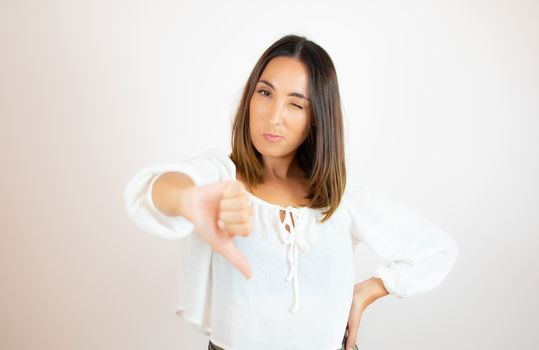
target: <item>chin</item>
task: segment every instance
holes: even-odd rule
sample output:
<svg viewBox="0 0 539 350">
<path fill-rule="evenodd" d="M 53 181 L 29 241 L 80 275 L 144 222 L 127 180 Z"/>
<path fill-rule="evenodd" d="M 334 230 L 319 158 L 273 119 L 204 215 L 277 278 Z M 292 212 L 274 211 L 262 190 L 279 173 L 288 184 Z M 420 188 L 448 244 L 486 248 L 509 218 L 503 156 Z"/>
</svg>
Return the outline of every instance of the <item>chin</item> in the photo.
<svg viewBox="0 0 539 350">
<path fill-rule="evenodd" d="M 274 157 L 274 158 L 287 156 L 288 155 L 296 150 L 295 148 L 291 150 L 285 147 L 281 146 L 277 146 L 277 145 L 273 147 L 269 146 L 257 147 L 255 144 L 255 147 L 260 154 L 265 157 Z"/>
<path fill-rule="evenodd" d="M 262 141 L 262 146 L 261 144 L 252 142 L 254 146 L 257 151 L 264 156 L 274 157 L 281 156 L 284 152 L 283 151 L 283 147 L 280 145 L 275 144 L 273 145 L 269 144 L 269 145 L 264 144 L 264 141 Z"/>
</svg>

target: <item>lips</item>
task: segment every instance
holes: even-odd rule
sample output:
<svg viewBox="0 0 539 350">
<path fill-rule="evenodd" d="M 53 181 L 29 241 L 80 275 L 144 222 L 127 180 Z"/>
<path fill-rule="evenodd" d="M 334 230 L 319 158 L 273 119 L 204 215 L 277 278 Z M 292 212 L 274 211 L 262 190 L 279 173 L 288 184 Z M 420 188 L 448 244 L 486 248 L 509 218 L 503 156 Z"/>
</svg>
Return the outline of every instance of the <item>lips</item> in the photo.
<svg viewBox="0 0 539 350">
<path fill-rule="evenodd" d="M 263 135 L 265 139 L 271 142 L 277 142 L 283 140 L 284 138 L 283 136 L 269 133 L 264 133 Z"/>
</svg>

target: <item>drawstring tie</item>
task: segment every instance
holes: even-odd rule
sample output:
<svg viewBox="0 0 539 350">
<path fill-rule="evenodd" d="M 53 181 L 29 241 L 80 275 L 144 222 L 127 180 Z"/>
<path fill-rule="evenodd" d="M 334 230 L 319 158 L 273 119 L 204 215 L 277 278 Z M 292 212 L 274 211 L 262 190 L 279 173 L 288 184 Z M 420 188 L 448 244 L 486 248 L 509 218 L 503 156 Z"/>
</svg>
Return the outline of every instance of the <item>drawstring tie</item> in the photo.
<svg viewBox="0 0 539 350">
<path fill-rule="evenodd" d="M 277 207 L 279 222 L 279 234 L 282 242 L 288 246 L 288 250 L 287 255 L 290 268 L 288 275 L 285 278 L 286 282 L 292 280 L 293 284 L 294 298 L 294 303 L 290 310 L 291 313 L 295 313 L 299 311 L 300 307 L 300 300 L 298 276 L 298 259 L 299 249 L 307 251 L 311 248 L 305 238 L 305 221 L 302 212 L 297 208 L 288 206 L 286 207 Z M 285 218 L 282 223 L 280 219 L 280 212 L 284 210 L 285 212 Z M 288 225 L 290 232 L 285 228 Z M 292 223 L 292 217 L 294 223 Z"/>
</svg>

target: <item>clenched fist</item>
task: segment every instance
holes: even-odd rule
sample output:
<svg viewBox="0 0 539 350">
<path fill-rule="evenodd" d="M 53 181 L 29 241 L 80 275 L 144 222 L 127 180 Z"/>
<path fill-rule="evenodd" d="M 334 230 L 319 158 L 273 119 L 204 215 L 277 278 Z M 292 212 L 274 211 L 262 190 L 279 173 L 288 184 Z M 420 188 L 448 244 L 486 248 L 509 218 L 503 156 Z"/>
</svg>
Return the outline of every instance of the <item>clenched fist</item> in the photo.
<svg viewBox="0 0 539 350">
<path fill-rule="evenodd" d="M 251 278 L 252 273 L 250 265 L 245 256 L 233 245 L 232 240 L 235 235 L 245 236 L 250 235 L 252 230 L 253 210 L 248 203 L 248 195 L 243 184 L 236 180 L 228 180 L 200 186 L 193 186 L 185 190 L 186 202 L 186 215 L 193 223 L 195 232 L 216 252 L 222 255 L 232 263 L 247 279 Z"/>
</svg>

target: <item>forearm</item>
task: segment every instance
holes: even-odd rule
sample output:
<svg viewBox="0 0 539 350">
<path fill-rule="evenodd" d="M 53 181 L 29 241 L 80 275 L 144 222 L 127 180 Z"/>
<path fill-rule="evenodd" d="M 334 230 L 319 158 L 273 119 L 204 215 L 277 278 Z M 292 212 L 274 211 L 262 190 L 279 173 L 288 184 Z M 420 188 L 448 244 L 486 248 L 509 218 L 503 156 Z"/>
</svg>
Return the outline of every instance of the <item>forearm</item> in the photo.
<svg viewBox="0 0 539 350">
<path fill-rule="evenodd" d="M 354 287 L 354 302 L 358 308 L 364 310 L 369 305 L 376 300 L 380 298 L 389 294 L 389 293 L 384 286 L 382 280 L 376 277 L 372 277 L 368 279 L 356 284 Z"/>
<path fill-rule="evenodd" d="M 187 190 L 195 185 L 192 179 L 185 174 L 177 172 L 171 172 L 160 175 L 154 182 L 152 190 L 152 199 L 156 208 L 165 215 L 172 216 L 182 216 L 190 219 L 187 213 L 188 201 Z"/>
</svg>

